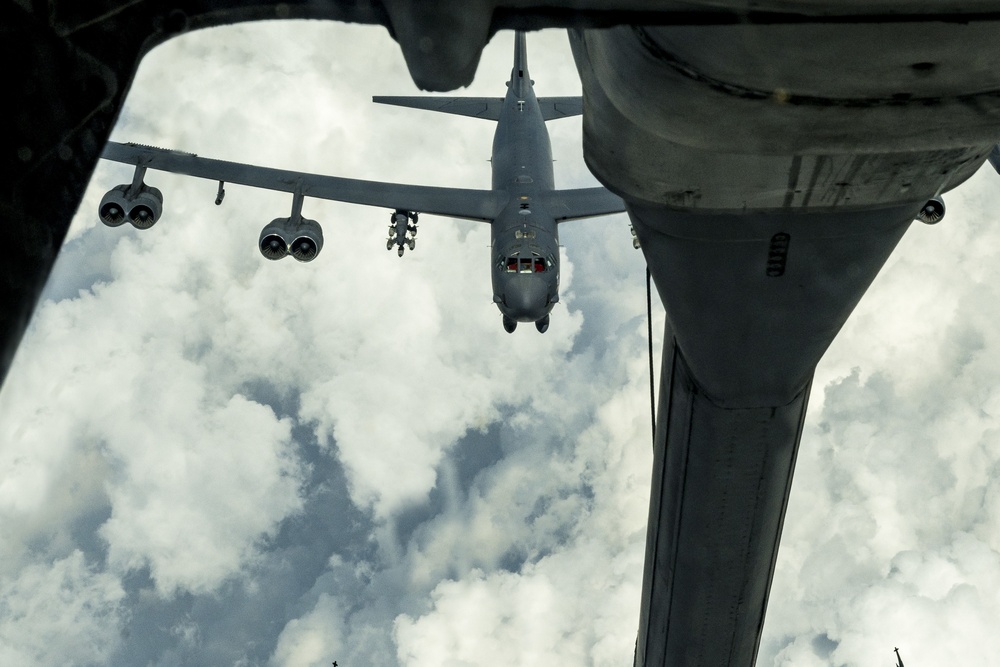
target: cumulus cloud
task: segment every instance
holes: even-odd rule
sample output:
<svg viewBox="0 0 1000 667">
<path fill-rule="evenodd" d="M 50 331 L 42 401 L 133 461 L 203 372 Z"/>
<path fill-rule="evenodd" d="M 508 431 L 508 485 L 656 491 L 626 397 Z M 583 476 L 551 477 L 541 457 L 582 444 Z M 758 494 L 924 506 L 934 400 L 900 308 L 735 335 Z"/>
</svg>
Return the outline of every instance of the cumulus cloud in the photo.
<svg viewBox="0 0 1000 667">
<path fill-rule="evenodd" d="M 927 664 L 977 662 L 998 650 L 989 628 L 1000 624 L 995 582 L 1000 573 L 996 470 L 1000 455 L 1000 416 L 996 382 L 1000 345 L 993 323 L 1000 314 L 997 296 L 1000 274 L 988 257 L 999 240 L 988 226 L 1000 200 L 994 193 L 993 174 L 984 170 L 949 198 L 949 216 L 944 226 L 912 228 L 818 369 L 811 416 L 804 435 L 770 603 L 762 658 L 775 664 L 855 664 L 888 659 L 893 645 Z"/>
<path fill-rule="evenodd" d="M 487 665 L 503 660 L 525 665 L 616 664 L 630 651 L 636 626 L 647 508 L 648 471 L 651 460 L 648 427 L 634 406 L 641 403 L 646 389 L 641 360 L 632 361 L 632 376 L 621 393 L 597 408 L 590 425 L 573 436 L 573 447 L 547 446 L 537 441 L 511 452 L 504 461 L 478 480 L 460 513 L 443 513 L 412 546 L 411 583 L 420 589 L 441 581 L 429 591 L 430 609 L 420 614 L 401 614 L 394 623 L 399 664 Z M 565 424 L 557 410 L 545 414 L 549 424 Z M 570 424 L 582 422 L 576 414 L 568 420 Z"/>
<path fill-rule="evenodd" d="M 314 606 L 303 616 L 290 620 L 284 629 L 275 647 L 271 662 L 282 667 L 302 667 L 329 663 L 328 656 L 338 656 L 344 645 L 344 619 L 347 612 L 334 596 L 324 593 L 319 598 Z"/>
<path fill-rule="evenodd" d="M 27 364 L 15 371 L 14 381 L 24 376 L 21 392 L 5 392 L 9 410 L 17 410 L 28 425 L 10 451 L 23 450 L 15 468 L 25 471 L 20 485 L 17 476 L 7 481 L 9 502 L 26 514 L 23 498 L 59 496 L 58 484 L 69 482 L 88 503 L 106 507 L 111 514 L 100 530 L 114 566 L 129 569 L 149 565 L 161 589 L 211 590 L 248 556 L 254 541 L 299 507 L 298 488 L 300 472 L 292 455 L 289 420 L 278 420 L 271 408 L 247 399 L 237 391 L 242 377 L 227 375 L 225 381 L 209 383 L 212 367 L 201 359 L 222 316 L 209 294 L 217 292 L 211 275 L 201 274 L 201 286 L 188 285 L 189 276 L 167 249 L 149 250 L 125 239 L 111 262 L 117 281 L 99 284 L 74 300 L 44 304 L 36 317 L 35 336 L 26 342 Z M 77 477 L 81 470 L 68 467 L 97 454 L 100 463 L 87 459 L 94 476 Z"/>
<path fill-rule="evenodd" d="M 48 563 L 33 563 L 14 573 L 5 572 L 0 578 L 0 664 L 30 667 L 41 667 L 54 664 L 104 664 L 120 645 L 120 632 L 127 619 L 127 611 L 122 603 L 125 594 L 117 577 L 88 565 L 81 551 L 75 551 L 64 558 Z"/>
</svg>

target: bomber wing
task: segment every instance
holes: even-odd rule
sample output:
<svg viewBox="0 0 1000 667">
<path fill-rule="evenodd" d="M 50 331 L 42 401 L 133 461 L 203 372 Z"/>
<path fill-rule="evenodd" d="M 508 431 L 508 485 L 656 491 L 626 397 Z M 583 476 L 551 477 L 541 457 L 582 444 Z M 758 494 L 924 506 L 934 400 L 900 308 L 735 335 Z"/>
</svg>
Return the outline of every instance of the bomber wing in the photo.
<svg viewBox="0 0 1000 667">
<path fill-rule="evenodd" d="M 603 187 L 595 187 L 579 189 L 559 190 L 542 193 L 540 197 L 548 213 L 552 215 L 556 221 L 562 222 L 623 212 L 626 210 L 623 200 Z"/>
<path fill-rule="evenodd" d="M 503 207 L 506 199 L 506 193 L 495 191 L 397 184 L 337 177 L 277 169 L 200 157 L 194 154 L 140 145 L 109 142 L 103 152 L 101 158 L 155 170 L 170 172 L 211 180 L 291 193 L 321 199 L 404 210 L 479 221 L 492 221 Z"/>
</svg>

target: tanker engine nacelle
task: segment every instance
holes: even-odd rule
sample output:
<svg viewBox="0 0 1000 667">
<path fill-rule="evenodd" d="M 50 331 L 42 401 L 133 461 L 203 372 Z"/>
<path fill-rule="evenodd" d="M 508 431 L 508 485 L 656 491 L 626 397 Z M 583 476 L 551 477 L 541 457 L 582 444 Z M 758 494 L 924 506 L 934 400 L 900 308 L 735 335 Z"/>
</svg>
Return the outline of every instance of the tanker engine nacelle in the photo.
<svg viewBox="0 0 1000 667">
<path fill-rule="evenodd" d="M 149 229 L 162 215 L 163 198 L 162 194 L 158 189 L 147 185 L 140 180 L 138 183 L 118 185 L 104 196 L 99 207 L 99 217 L 104 224 L 110 227 L 116 227 L 128 221 L 137 229 Z"/>
<path fill-rule="evenodd" d="M 258 245 L 262 255 L 269 260 L 279 260 L 289 254 L 297 260 L 303 262 L 309 262 L 316 258 L 323 246 L 323 236 L 321 227 L 318 222 L 300 217 L 297 223 L 290 218 L 277 218 L 267 225 L 261 232 Z"/>
<path fill-rule="evenodd" d="M 943 200 L 938 197 L 934 197 L 926 202 L 918 214 L 917 219 L 923 223 L 932 225 L 938 223 L 945 215 L 946 208 Z"/>
</svg>

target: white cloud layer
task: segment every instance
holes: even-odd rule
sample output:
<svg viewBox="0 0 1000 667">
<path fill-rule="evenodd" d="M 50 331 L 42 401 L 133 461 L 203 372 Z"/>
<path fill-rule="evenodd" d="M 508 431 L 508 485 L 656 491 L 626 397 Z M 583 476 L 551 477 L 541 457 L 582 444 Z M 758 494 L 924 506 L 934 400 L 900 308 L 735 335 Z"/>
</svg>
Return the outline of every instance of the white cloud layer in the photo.
<svg viewBox="0 0 1000 667">
<path fill-rule="evenodd" d="M 994 324 L 1000 317 L 1000 273 L 991 259 L 1000 239 L 990 223 L 1000 206 L 994 173 L 988 167 L 948 197 L 949 216 L 935 228 L 917 224 L 911 229 L 820 365 L 799 458 L 769 609 L 761 659 L 773 665 L 836 665 L 888 661 L 894 645 L 915 658 L 914 664 L 972 664 L 991 661 L 1000 648 L 991 629 L 1000 626 L 1000 507 L 997 503 L 1000 453 L 1000 340 Z"/>
<path fill-rule="evenodd" d="M 326 248 L 314 264 L 263 261 L 254 246 L 262 225 L 289 212 L 288 197 L 231 186 L 222 207 L 212 206 L 216 185 L 158 173 L 146 177 L 165 193 L 164 219 L 147 232 L 102 227 L 93 214 L 104 191 L 132 175 L 120 165 L 101 164 L 0 400 L 0 664 L 218 665 L 479 665 L 619 665 L 631 659 L 637 625 L 650 469 L 643 270 L 622 216 L 564 226 L 562 298 L 547 333 L 504 333 L 489 291 L 487 227 L 423 217 L 418 248 L 401 260 L 384 250 L 385 211 L 307 201 L 304 214 L 325 224 Z M 1000 428 L 1000 358 L 995 175 L 981 173 L 948 198 L 949 215 L 939 226 L 912 228 L 818 369 L 769 606 L 759 665 L 891 664 L 891 648 L 899 645 L 908 664 L 989 664 L 1000 649 L 992 629 L 1000 625 Z M 237 26 L 192 34 L 158 47 L 143 64 L 114 137 L 217 157 L 309 171 L 404 182 L 486 187 L 492 127 L 484 121 L 371 105 L 370 94 L 414 94 L 398 49 L 381 29 L 301 22 Z M 530 69 L 540 95 L 575 95 L 579 86 L 563 33 L 529 36 Z M 551 123 L 558 185 L 591 185 L 580 155 L 578 119 Z M 510 35 L 500 33 L 486 51 L 470 95 L 500 95 L 510 66 Z M 661 347 L 662 310 L 656 309 L 655 348 Z"/>
<path fill-rule="evenodd" d="M 78 665 L 105 664 L 119 646 L 119 634 L 128 617 L 122 603 L 125 594 L 117 577 L 110 573 L 97 571 L 87 565 L 81 551 L 75 551 L 65 557 L 50 563 L 37 562 L 0 577 L 0 664 L 24 667 L 45 667 L 56 664 Z"/>
</svg>

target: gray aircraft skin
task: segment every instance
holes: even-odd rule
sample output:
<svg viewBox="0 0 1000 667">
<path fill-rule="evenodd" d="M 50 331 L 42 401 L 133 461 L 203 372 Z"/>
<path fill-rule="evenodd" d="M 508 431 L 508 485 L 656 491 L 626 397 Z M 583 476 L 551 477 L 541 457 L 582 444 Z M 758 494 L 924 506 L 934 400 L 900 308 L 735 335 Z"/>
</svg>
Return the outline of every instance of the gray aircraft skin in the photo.
<svg viewBox="0 0 1000 667">
<path fill-rule="evenodd" d="M 1000 51 L 995 47 L 1000 21 L 995 0 L 813 0 L 549 0 L 538 2 L 431 0 L 325 1 L 280 3 L 282 17 L 342 20 L 385 25 L 399 44 L 414 81 L 424 90 L 451 90 L 470 83 L 485 41 L 498 30 L 568 27 L 583 90 L 584 156 L 595 177 L 624 200 L 667 315 L 659 394 L 645 563 L 634 664 L 638 667 L 752 667 L 756 659 L 814 368 L 914 218 L 934 223 L 944 211 L 939 196 L 958 186 L 988 159 L 1000 171 Z M 7 252 L 1 281 L 4 374 L 144 52 L 175 35 L 201 27 L 274 17 L 276 3 L 265 0 L 236 7 L 222 0 L 110 2 L 90 15 L 70 3 L 16 3 L 7 18 L 15 120 L 16 150 L 7 151 L 11 186 L 0 192 Z"/>
<path fill-rule="evenodd" d="M 666 311 L 666 322 L 635 667 L 751 667 L 756 659 L 815 366 L 914 218 L 937 223 L 945 213 L 940 195 L 966 180 L 989 158 L 1000 134 L 1000 72 L 985 64 L 997 60 L 990 23 L 850 25 L 820 22 L 795 25 L 667 26 L 571 32 L 571 42 L 585 92 L 584 151 L 588 165 L 601 182 L 623 197 Z M 969 73 L 968 77 L 943 76 L 939 67 Z"/>
<path fill-rule="evenodd" d="M 376 96 L 372 101 L 493 120 L 497 122 L 492 151 L 492 190 L 475 190 L 381 183 L 281 170 L 199 157 L 194 154 L 139 145 L 109 142 L 101 157 L 136 166 L 133 183 L 116 186 L 101 201 L 98 213 L 103 223 L 113 228 L 128 222 L 139 229 L 149 229 L 161 218 L 164 200 L 159 190 L 143 182 L 148 169 L 178 173 L 220 182 L 216 204 L 222 204 L 226 182 L 292 193 L 293 199 L 291 216 L 274 220 L 262 230 L 258 246 L 265 257 L 275 261 L 289 255 L 301 261 L 313 261 L 324 246 L 321 225 L 302 216 L 303 201 L 308 197 L 392 208 L 387 249 L 396 248 L 400 257 L 415 248 L 418 214 L 427 213 L 490 223 L 491 227 L 491 272 L 494 302 L 501 312 L 504 329 L 511 334 L 519 322 L 532 322 L 541 334 L 548 329 L 552 307 L 558 302 L 559 274 L 558 223 L 625 211 L 624 202 L 603 187 L 555 190 L 551 146 L 545 121 L 581 114 L 583 101 L 578 97 L 536 98 L 528 71 L 525 33 L 516 32 L 514 60 L 505 98 L 396 97 Z"/>
</svg>

